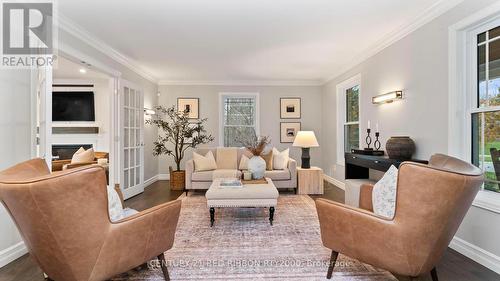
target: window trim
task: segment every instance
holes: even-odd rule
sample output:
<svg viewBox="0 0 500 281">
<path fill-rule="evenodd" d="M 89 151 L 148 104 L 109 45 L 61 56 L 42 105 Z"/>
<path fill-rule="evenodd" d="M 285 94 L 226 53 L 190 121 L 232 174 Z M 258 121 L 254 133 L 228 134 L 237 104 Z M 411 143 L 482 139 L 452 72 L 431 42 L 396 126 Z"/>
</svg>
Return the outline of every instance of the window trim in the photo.
<svg viewBox="0 0 500 281">
<path fill-rule="evenodd" d="M 449 76 L 448 83 L 448 120 L 449 124 L 448 133 L 448 154 L 469 162 L 471 161 L 472 155 L 472 148 L 471 135 L 472 131 L 471 120 L 471 114 L 478 111 L 472 106 L 477 104 L 477 98 L 467 93 L 477 93 L 477 86 L 475 82 L 477 78 L 477 70 L 475 66 L 477 65 L 477 53 L 475 53 L 477 46 L 477 41 L 476 36 L 480 30 L 488 30 L 497 26 L 500 19 L 500 4 L 494 4 L 477 12 L 449 27 L 448 38 L 448 51 L 449 55 L 448 64 L 448 70 Z M 474 206 L 500 214 L 500 193 L 484 190 L 480 190 L 473 203 Z"/>
<path fill-rule="evenodd" d="M 255 98 L 255 106 L 256 104 L 255 112 L 255 130 L 257 135 L 260 135 L 260 101 L 259 96 L 261 95 L 257 92 L 219 92 L 218 106 L 219 112 L 219 140 L 218 142 L 220 147 L 224 147 L 224 111 L 223 106 L 224 98 L 227 97 L 251 98 Z"/>
<path fill-rule="evenodd" d="M 345 166 L 344 149 L 345 151 L 344 136 L 344 126 L 351 124 L 358 124 L 360 132 L 358 137 L 360 138 L 359 142 L 361 145 L 361 116 L 362 118 L 361 109 L 362 86 L 361 83 L 361 73 L 343 81 L 336 85 L 336 89 L 337 119 L 336 125 L 337 137 L 336 139 L 337 147 L 336 151 L 337 165 Z M 358 122 L 347 122 L 346 117 L 346 104 L 345 91 L 350 88 L 355 86 L 359 86 L 359 107 Z"/>
</svg>

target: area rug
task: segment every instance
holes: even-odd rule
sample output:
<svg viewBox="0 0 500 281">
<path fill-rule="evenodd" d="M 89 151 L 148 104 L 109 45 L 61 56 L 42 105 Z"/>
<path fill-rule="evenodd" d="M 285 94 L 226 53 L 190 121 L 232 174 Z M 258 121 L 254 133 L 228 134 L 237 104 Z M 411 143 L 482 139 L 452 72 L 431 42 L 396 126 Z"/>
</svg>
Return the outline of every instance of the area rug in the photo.
<svg viewBox="0 0 500 281">
<path fill-rule="evenodd" d="M 216 210 L 215 225 L 211 228 L 206 200 L 203 195 L 193 193 L 181 199 L 183 203 L 173 248 L 165 253 L 171 280 L 326 280 L 326 274 L 331 251 L 322 246 L 318 220 L 313 199 L 305 195 L 281 195 L 278 200 L 273 227 L 269 224 L 267 208 L 220 208 Z M 340 254 L 332 279 L 341 281 L 368 280 L 397 280 L 389 273 L 344 256 Z M 164 280 L 160 270 L 152 261 L 148 270 L 132 271 L 121 277 L 113 280 Z"/>
</svg>

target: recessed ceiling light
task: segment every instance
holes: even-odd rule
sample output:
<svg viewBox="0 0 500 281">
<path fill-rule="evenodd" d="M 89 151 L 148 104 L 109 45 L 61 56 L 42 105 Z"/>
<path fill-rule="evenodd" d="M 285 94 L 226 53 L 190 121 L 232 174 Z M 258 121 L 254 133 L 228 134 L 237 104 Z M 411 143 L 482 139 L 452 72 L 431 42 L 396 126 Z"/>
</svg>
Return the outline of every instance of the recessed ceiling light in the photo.
<svg viewBox="0 0 500 281">
<path fill-rule="evenodd" d="M 88 71 L 84 68 L 80 68 L 79 71 L 80 73 L 84 74 Z"/>
</svg>

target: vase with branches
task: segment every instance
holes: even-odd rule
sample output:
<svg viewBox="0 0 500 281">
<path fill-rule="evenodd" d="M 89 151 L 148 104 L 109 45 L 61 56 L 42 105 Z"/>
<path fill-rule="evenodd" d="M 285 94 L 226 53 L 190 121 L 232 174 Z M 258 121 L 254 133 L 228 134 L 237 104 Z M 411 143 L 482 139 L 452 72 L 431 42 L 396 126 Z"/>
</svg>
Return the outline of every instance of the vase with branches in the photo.
<svg viewBox="0 0 500 281">
<path fill-rule="evenodd" d="M 266 136 L 257 136 L 254 130 L 253 134 L 249 135 L 241 134 L 236 139 L 237 142 L 240 143 L 250 151 L 254 156 L 248 160 L 248 169 L 252 174 L 252 179 L 262 179 L 264 176 L 266 168 L 266 161 L 262 157 L 263 152 L 267 146 L 271 141 L 270 137 Z"/>
<path fill-rule="evenodd" d="M 199 145 L 208 143 L 213 141 L 214 137 L 206 132 L 204 125 L 208 119 L 200 119 L 194 122 L 188 118 L 188 113 L 178 112 L 174 106 L 166 108 L 158 105 L 155 109 L 157 114 L 150 119 L 145 121 L 146 123 L 157 127 L 160 131 L 158 138 L 154 143 L 153 154 L 154 156 L 164 155 L 171 156 L 175 162 L 176 168 L 175 172 L 171 167 L 171 187 L 174 189 L 182 189 L 184 186 L 185 171 L 181 170 L 181 163 L 188 149 L 196 148 Z M 173 177 L 175 174 L 175 180 Z"/>
</svg>

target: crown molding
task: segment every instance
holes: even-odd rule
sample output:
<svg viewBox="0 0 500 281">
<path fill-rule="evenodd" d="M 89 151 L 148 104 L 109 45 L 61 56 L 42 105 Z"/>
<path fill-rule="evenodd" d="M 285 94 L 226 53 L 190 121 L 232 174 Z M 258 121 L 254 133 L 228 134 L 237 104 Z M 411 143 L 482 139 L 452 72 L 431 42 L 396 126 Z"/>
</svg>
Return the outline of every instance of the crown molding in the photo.
<svg viewBox="0 0 500 281">
<path fill-rule="evenodd" d="M 349 63 L 340 68 L 326 79 L 323 79 L 321 84 L 323 85 L 336 78 L 366 60 L 405 37 L 426 24 L 463 2 L 465 0 L 440 0 L 426 9 L 406 24 L 403 25 L 397 29 L 390 33 L 358 55 Z"/>
<path fill-rule="evenodd" d="M 158 83 L 158 79 L 153 75 L 143 68 L 138 62 L 131 58 L 121 53 L 93 35 L 83 28 L 79 26 L 67 18 L 59 14 L 56 22 L 59 28 L 65 31 L 79 39 L 88 44 L 97 50 L 103 53 L 142 77 L 156 84 Z"/>
<path fill-rule="evenodd" d="M 188 85 L 221 86 L 320 86 L 323 84 L 321 80 L 161 80 L 157 82 L 160 85 Z"/>
</svg>

